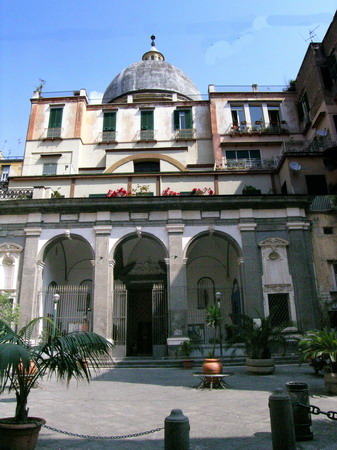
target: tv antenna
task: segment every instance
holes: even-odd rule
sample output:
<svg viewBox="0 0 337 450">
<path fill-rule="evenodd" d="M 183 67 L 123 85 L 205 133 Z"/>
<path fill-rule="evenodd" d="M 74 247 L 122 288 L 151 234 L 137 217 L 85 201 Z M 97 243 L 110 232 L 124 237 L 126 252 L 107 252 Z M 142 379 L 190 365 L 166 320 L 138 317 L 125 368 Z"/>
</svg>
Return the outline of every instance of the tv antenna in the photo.
<svg viewBox="0 0 337 450">
<path fill-rule="evenodd" d="M 320 25 L 317 26 L 317 27 L 312 30 L 309 30 L 309 38 L 305 40 L 308 41 L 310 40 L 311 44 L 313 42 L 313 38 L 317 36 L 315 32 L 319 27 Z"/>
</svg>

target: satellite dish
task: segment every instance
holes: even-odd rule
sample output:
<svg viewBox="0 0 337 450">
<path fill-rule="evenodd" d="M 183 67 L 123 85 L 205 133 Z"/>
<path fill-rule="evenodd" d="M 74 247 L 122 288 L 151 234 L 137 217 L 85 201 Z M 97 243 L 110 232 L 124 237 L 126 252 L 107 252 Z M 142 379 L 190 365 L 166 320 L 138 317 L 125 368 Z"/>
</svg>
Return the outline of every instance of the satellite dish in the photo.
<svg viewBox="0 0 337 450">
<path fill-rule="evenodd" d="M 324 137 L 328 135 L 328 133 L 326 129 L 318 129 L 317 131 L 316 129 L 316 134 L 320 136 Z"/>
<path fill-rule="evenodd" d="M 297 172 L 301 170 L 302 167 L 301 167 L 300 163 L 293 161 L 295 162 L 291 162 L 290 161 L 289 166 L 292 170 Z"/>
</svg>

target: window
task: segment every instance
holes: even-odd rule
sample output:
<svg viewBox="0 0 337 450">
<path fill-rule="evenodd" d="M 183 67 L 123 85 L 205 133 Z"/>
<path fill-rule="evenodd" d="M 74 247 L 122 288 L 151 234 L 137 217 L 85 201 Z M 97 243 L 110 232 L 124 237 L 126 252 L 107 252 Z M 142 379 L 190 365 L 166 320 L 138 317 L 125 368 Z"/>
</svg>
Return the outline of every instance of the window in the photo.
<svg viewBox="0 0 337 450">
<path fill-rule="evenodd" d="M 264 122 L 263 119 L 263 115 L 262 106 L 260 105 L 249 105 L 250 116 L 251 120 L 251 124 L 253 129 L 255 128 L 257 129 L 261 128 L 261 124 L 262 126 Z"/>
<path fill-rule="evenodd" d="M 269 124 L 270 128 L 279 128 L 280 126 L 280 109 L 278 105 L 268 105 L 267 108 L 268 108 L 268 112 Z"/>
<path fill-rule="evenodd" d="M 243 105 L 231 105 L 231 109 L 232 121 L 234 129 L 241 129 L 239 130 L 245 129 L 246 125 L 246 122 Z"/>
<path fill-rule="evenodd" d="M 273 326 L 279 326 L 286 323 L 290 321 L 289 306 L 289 294 L 268 294 L 269 313 L 270 313 Z"/>
<path fill-rule="evenodd" d="M 202 309 L 206 308 L 212 304 L 214 304 L 215 297 L 215 293 L 214 282 L 211 278 L 205 277 L 200 279 L 199 280 L 197 285 L 198 301 L 198 309 Z"/>
<path fill-rule="evenodd" d="M 333 227 L 323 227 L 323 233 L 327 235 L 332 235 L 333 233 Z"/>
<path fill-rule="evenodd" d="M 1 177 L 0 181 L 3 182 L 8 180 L 9 173 L 10 167 L 9 165 L 5 165 L 3 166 L 2 167 Z"/>
<path fill-rule="evenodd" d="M 160 165 L 159 161 L 142 161 L 138 162 L 134 162 L 134 172 L 137 173 L 157 172 L 160 172 Z"/>
<path fill-rule="evenodd" d="M 8 256 L 3 259 L 2 263 L 4 279 L 4 289 L 12 289 L 13 287 L 14 264 L 14 260 L 12 257 Z"/>
<path fill-rule="evenodd" d="M 44 163 L 43 166 L 43 175 L 56 175 L 57 171 L 57 163 Z"/>
<path fill-rule="evenodd" d="M 299 103 L 298 103 L 297 107 L 300 121 L 304 121 L 305 123 L 309 121 L 309 115 L 310 107 L 308 97 L 306 92 L 304 92 Z"/>
<path fill-rule="evenodd" d="M 184 139 L 193 139 L 194 135 L 192 115 L 192 109 L 180 110 L 174 110 L 174 128 L 177 132 L 177 138 Z"/>
<path fill-rule="evenodd" d="M 48 132 L 47 137 L 50 138 L 60 137 L 61 135 L 61 126 L 62 122 L 63 108 L 57 107 L 52 107 L 50 110 L 50 114 L 48 128 Z"/>
<path fill-rule="evenodd" d="M 324 195 L 328 193 L 327 185 L 325 176 L 323 175 L 306 175 L 305 178 L 306 178 L 307 190 L 309 195 Z"/>
<path fill-rule="evenodd" d="M 116 112 L 114 111 L 112 112 L 106 112 L 104 113 L 103 122 L 103 130 L 102 139 L 104 142 L 109 141 L 115 141 L 116 137 Z"/>
<path fill-rule="evenodd" d="M 260 150 L 227 150 L 226 153 L 227 167 L 233 167 L 237 168 L 238 166 L 243 168 L 247 168 L 251 167 L 254 168 L 258 168 L 262 166 Z"/>
<path fill-rule="evenodd" d="M 154 112 L 151 110 L 143 110 L 145 111 L 141 111 L 141 131 L 140 136 L 142 140 L 153 140 L 154 138 Z"/>
</svg>

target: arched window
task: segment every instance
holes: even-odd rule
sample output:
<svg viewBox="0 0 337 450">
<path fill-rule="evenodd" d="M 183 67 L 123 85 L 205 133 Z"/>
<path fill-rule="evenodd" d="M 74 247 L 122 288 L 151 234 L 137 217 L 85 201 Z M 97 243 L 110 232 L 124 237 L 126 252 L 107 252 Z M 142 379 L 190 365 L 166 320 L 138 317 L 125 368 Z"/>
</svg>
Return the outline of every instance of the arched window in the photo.
<svg viewBox="0 0 337 450">
<path fill-rule="evenodd" d="M 213 303 L 214 303 L 215 295 L 215 291 L 214 282 L 211 278 L 207 277 L 202 277 L 204 278 L 199 279 L 197 286 L 198 298 L 198 309 L 202 309 L 207 308 L 207 306 Z"/>
</svg>

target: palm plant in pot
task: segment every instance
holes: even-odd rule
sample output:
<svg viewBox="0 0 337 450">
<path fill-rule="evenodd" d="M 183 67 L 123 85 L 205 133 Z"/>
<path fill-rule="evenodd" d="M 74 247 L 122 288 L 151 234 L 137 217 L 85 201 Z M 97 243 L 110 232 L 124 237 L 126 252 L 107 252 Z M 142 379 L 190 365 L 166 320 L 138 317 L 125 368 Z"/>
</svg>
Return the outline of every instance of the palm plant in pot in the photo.
<svg viewBox="0 0 337 450">
<path fill-rule="evenodd" d="M 206 320 L 207 326 L 211 327 L 214 331 L 213 338 L 213 345 L 212 349 L 209 353 L 209 357 L 205 359 L 202 368 L 203 373 L 211 373 L 217 374 L 222 372 L 222 366 L 221 359 L 215 357 L 216 341 L 217 331 L 220 327 L 221 322 L 222 318 L 221 314 L 221 310 L 219 306 L 215 304 L 207 306 L 206 315 Z"/>
<path fill-rule="evenodd" d="M 50 377 L 55 374 L 58 380 L 66 380 L 68 384 L 71 379 L 90 381 L 92 375 L 91 368 L 95 371 L 99 366 L 100 358 L 104 355 L 108 356 L 112 344 L 98 334 L 91 332 L 76 332 L 60 335 L 51 319 L 45 319 L 53 329 L 53 333 L 46 336 L 39 343 L 33 343 L 30 338 L 33 329 L 42 318 L 36 318 L 23 328 L 16 332 L 4 321 L 0 319 L 0 393 L 7 389 L 16 393 L 16 407 L 14 417 L 0 419 L 0 436 L 1 448 L 5 449 L 20 448 L 19 450 L 34 449 L 37 441 L 39 430 L 46 420 L 35 417 L 30 417 L 27 405 L 29 395 L 32 389 L 43 376 Z M 18 443 L 13 443 L 13 439 L 24 439 Z M 30 430 L 34 435 L 27 437 Z"/>
<path fill-rule="evenodd" d="M 315 330 L 306 332 L 299 342 L 299 348 L 301 352 L 301 362 L 322 356 L 329 358 L 330 363 L 323 367 L 325 387 L 328 393 L 337 395 L 337 330 L 325 328 L 322 330 Z"/>
<path fill-rule="evenodd" d="M 191 359 L 191 355 L 194 350 L 195 350 L 199 351 L 202 355 L 203 351 L 202 347 L 198 345 L 191 340 L 187 339 L 180 343 L 180 344 L 177 351 L 177 357 L 178 355 L 182 356 L 183 360 L 183 368 L 186 369 L 191 369 L 193 366 L 193 360 Z"/>
<path fill-rule="evenodd" d="M 274 372 L 275 366 L 271 354 L 273 350 L 285 349 L 287 343 L 285 333 L 286 329 L 286 325 L 282 326 L 275 326 L 272 315 L 265 317 L 259 316 L 255 319 L 247 315 L 241 314 L 235 316 L 236 325 L 232 325 L 233 334 L 233 338 L 229 340 L 226 346 L 227 349 L 232 348 L 232 356 L 237 350 L 237 344 L 243 343 L 246 353 L 246 368 L 247 372 L 261 374 L 270 374 Z"/>
</svg>

